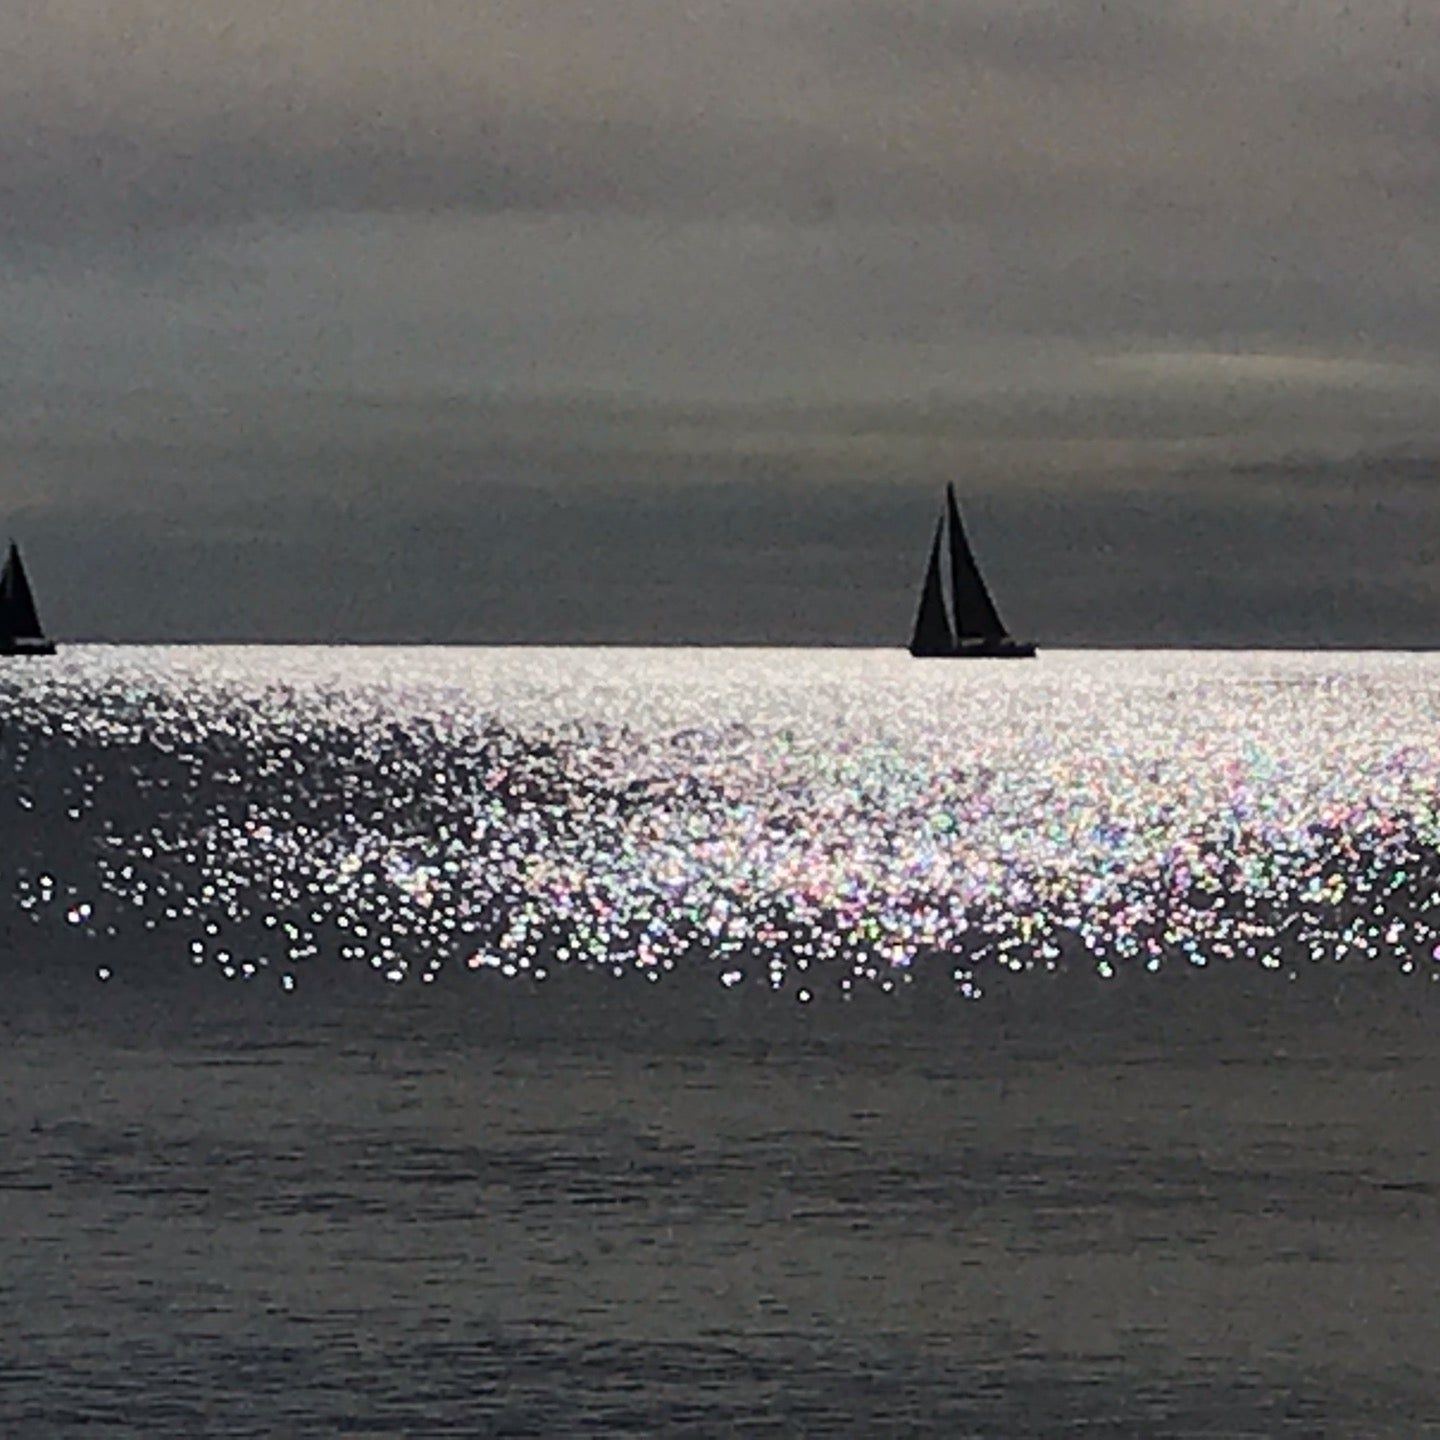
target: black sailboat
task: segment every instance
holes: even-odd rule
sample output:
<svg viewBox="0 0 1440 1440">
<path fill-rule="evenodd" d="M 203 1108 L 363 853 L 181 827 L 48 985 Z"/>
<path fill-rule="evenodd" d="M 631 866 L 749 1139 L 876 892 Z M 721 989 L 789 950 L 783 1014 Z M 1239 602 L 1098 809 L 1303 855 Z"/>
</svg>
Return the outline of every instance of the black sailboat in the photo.
<svg viewBox="0 0 1440 1440">
<path fill-rule="evenodd" d="M 42 631 L 34 599 L 17 546 L 12 541 L 0 578 L 0 656 L 46 656 L 55 654 L 55 647 Z"/>
<path fill-rule="evenodd" d="M 952 484 L 947 486 L 945 508 L 936 526 L 909 651 L 916 658 L 1027 658 L 1036 654 L 1034 644 L 1015 640 L 1007 633 L 970 550 L 959 515 Z M 942 542 L 946 537 L 947 521 L 953 619 L 947 608 L 942 578 Z"/>
</svg>

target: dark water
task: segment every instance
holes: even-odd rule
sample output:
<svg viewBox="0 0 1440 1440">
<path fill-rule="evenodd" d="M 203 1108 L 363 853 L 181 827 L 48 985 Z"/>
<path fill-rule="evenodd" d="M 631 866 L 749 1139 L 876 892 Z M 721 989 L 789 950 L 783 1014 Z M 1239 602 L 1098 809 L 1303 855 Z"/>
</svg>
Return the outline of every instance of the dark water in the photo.
<svg viewBox="0 0 1440 1440">
<path fill-rule="evenodd" d="M 7 1433 L 60 1434 L 86 1425 L 129 1433 L 1237 1435 L 1425 1433 L 1434 1415 L 1437 1185 L 1435 1005 L 1407 1009 L 1387 986 L 1342 986 L 1325 974 L 1277 996 L 1216 982 L 1113 989 L 1101 1008 L 1076 996 L 1003 995 L 940 1020 L 902 1001 L 767 1018 L 742 997 L 682 1007 L 669 990 L 572 978 L 537 1001 L 493 981 L 291 1003 L 249 990 L 18 995 L 5 1025 L 0 1250 L 8 1313 L 0 1418 Z"/>
<path fill-rule="evenodd" d="M 1413 1435 L 1437 1432 L 1438 993 L 1428 931 L 1435 666 L 1326 661 L 1079 661 L 1019 678 L 923 681 L 841 656 L 831 677 L 749 658 L 743 685 L 692 702 L 683 659 L 631 657 L 627 685 L 579 687 L 562 660 L 360 660 L 90 651 L 41 680 L 4 673 L 0 1070 L 0 1434 L 291 1434 Z M 1022 717 L 969 747 L 987 766 L 936 759 L 935 738 L 955 714 Z M 900 719 L 861 698 L 925 683 Z M 1174 882 L 1175 855 L 1228 888 Z M 729 926 L 708 948 L 695 939 L 722 908 Z M 1033 810 L 1041 780 L 1069 803 Z M 940 796 L 947 821 L 915 841 Z M 1143 908 L 1164 882 L 1165 924 Z"/>
</svg>

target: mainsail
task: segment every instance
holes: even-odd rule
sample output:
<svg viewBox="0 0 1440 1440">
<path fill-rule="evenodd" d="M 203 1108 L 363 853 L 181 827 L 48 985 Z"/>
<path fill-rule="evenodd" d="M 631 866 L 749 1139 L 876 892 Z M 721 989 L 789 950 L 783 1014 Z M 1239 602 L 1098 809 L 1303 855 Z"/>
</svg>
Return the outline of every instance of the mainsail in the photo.
<svg viewBox="0 0 1440 1440">
<path fill-rule="evenodd" d="M 15 651 L 48 649 L 29 582 L 17 547 L 12 541 L 0 578 L 0 648 Z"/>
<path fill-rule="evenodd" d="M 1007 633 L 974 559 L 962 525 L 952 485 L 947 485 L 946 509 L 949 523 L 949 542 L 956 640 L 970 639 L 997 640 L 1005 637 Z"/>
</svg>

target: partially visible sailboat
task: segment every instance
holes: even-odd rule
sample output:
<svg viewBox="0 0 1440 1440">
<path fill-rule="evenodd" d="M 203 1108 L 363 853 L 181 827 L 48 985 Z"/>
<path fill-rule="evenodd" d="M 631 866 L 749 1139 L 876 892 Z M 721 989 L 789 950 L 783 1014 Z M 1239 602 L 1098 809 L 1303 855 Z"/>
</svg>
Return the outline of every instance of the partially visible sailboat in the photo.
<svg viewBox="0 0 1440 1440">
<path fill-rule="evenodd" d="M 0 579 L 0 656 L 48 656 L 55 654 L 55 645 L 43 634 L 34 599 L 18 548 L 12 540 Z"/>
<path fill-rule="evenodd" d="M 964 532 L 952 484 L 947 486 L 945 507 L 936 525 L 909 651 L 916 658 L 1029 658 L 1036 654 L 1035 644 L 1015 640 L 1007 632 L 977 566 Z M 942 577 L 942 555 L 947 527 L 952 612 L 947 606 Z"/>
</svg>

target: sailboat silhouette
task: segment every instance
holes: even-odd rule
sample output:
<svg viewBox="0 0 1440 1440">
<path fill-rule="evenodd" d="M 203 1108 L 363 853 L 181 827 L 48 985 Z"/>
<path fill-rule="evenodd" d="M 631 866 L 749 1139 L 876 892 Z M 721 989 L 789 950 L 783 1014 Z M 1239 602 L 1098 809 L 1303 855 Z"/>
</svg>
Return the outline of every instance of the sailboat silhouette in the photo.
<svg viewBox="0 0 1440 1440">
<path fill-rule="evenodd" d="M 1015 640 L 1007 632 L 977 566 L 964 532 L 952 485 L 947 485 L 945 506 L 936 526 L 909 651 L 916 658 L 1029 658 L 1037 653 L 1034 644 Z M 947 607 L 942 578 L 942 548 L 947 522 L 953 620 Z"/>
<path fill-rule="evenodd" d="M 55 654 L 55 645 L 43 634 L 33 596 L 17 546 L 12 541 L 0 578 L 0 656 L 46 656 Z"/>
</svg>

